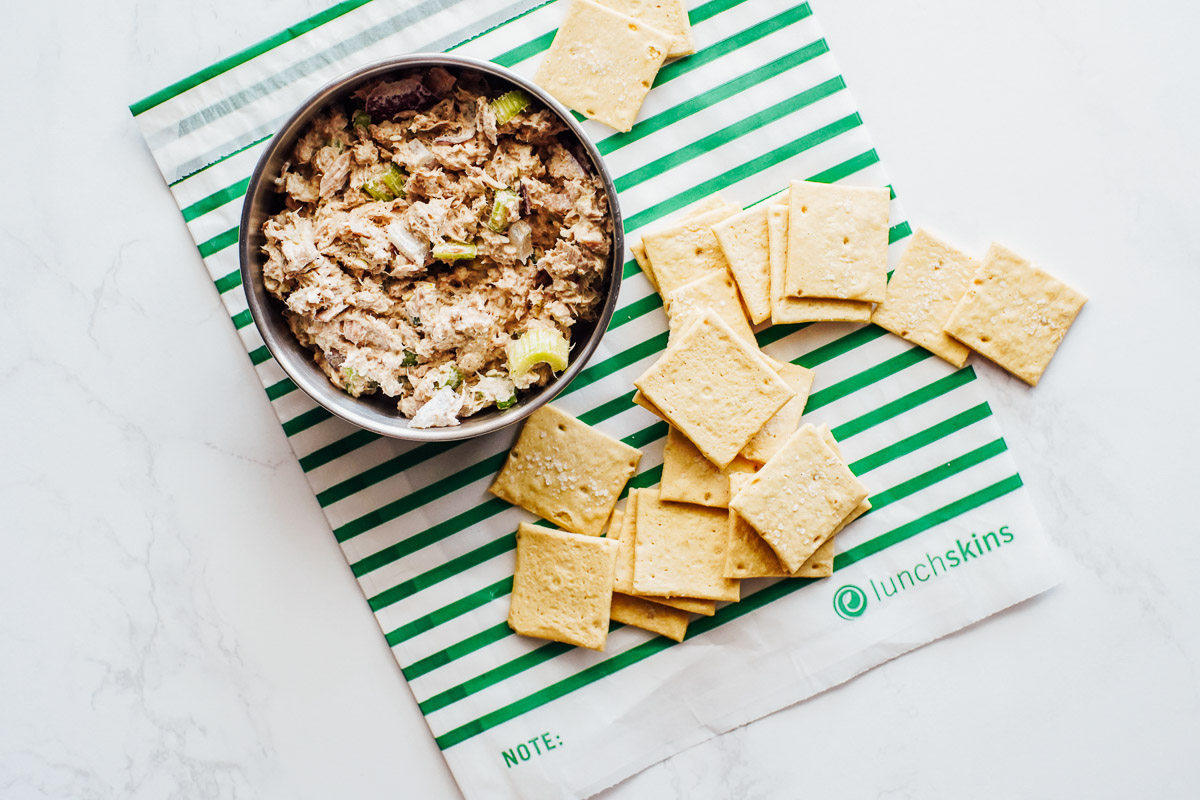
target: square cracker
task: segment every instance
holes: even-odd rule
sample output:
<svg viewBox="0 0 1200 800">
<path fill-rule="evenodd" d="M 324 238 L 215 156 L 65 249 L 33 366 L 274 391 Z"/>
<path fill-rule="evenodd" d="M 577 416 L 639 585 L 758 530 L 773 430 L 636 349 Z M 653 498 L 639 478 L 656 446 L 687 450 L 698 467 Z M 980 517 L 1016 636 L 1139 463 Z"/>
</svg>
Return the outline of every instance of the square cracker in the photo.
<svg viewBox="0 0 1200 800">
<path fill-rule="evenodd" d="M 770 271 L 767 223 L 768 204 L 759 204 L 740 213 L 714 224 L 712 228 L 731 271 L 736 279 L 742 298 L 754 324 L 762 323 L 771 316 Z"/>
<path fill-rule="evenodd" d="M 844 300 L 788 297 L 784 295 L 784 279 L 786 268 L 788 224 L 788 207 L 772 204 L 767 210 L 769 257 L 771 280 L 771 318 L 773 324 L 831 321 L 866 322 L 871 319 L 871 303 L 851 300 Z"/>
<path fill-rule="evenodd" d="M 520 635 L 542 638 L 602 651 L 605 646 L 608 629 L 613 577 L 617 543 L 604 538 L 588 536 L 522 523 L 517 533 L 516 561 L 508 620 L 510 627 Z"/>
<path fill-rule="evenodd" d="M 668 293 L 665 304 L 670 326 L 672 339 L 684 328 L 689 321 L 707 309 L 711 310 L 725 321 L 735 333 L 757 348 L 757 343 L 752 329 L 747 319 L 733 279 L 727 270 L 711 272 Z"/>
<path fill-rule="evenodd" d="M 659 291 L 658 284 L 653 272 L 653 268 L 648 256 L 641 238 L 639 238 L 629 243 L 629 247 L 638 265 L 655 291 Z"/>
<path fill-rule="evenodd" d="M 642 240 L 661 292 L 666 296 L 676 289 L 711 272 L 724 272 L 727 268 L 727 263 L 719 243 L 710 226 L 739 212 L 740 208 L 722 206 L 708 212 L 682 220 L 674 225 L 645 234 Z"/>
<path fill-rule="evenodd" d="M 620 131 L 630 131 L 644 100 L 673 43 L 673 35 L 591 0 L 572 0 L 551 45 L 535 74 L 534 81 L 561 102 L 590 118 L 600 121 Z"/>
<path fill-rule="evenodd" d="M 640 594 L 693 597 L 736 602 L 740 596 L 740 582 L 723 577 L 727 543 L 727 513 L 719 509 L 712 509 L 685 503 L 662 502 L 658 491 L 647 489 L 639 492 L 634 550 L 634 590 Z"/>
<path fill-rule="evenodd" d="M 946 333 L 988 358 L 1031 385 L 1036 385 L 1072 323 L 1087 299 L 1082 293 L 1045 272 L 1017 254 L 998 244 L 992 244 L 965 294 L 944 325 Z"/>
<path fill-rule="evenodd" d="M 679 336 L 676 343 L 634 383 L 644 396 L 711 461 L 723 470 L 776 412 L 796 394 L 765 362 L 758 350 L 739 338 L 727 325 L 710 311 L 706 311 Z"/>
<path fill-rule="evenodd" d="M 882 302 L 886 296 L 890 193 L 885 187 L 854 187 L 793 180 L 790 187 L 788 249 L 784 288 L 785 296 L 828 298 L 874 302 Z"/>
<path fill-rule="evenodd" d="M 775 370 L 785 382 L 795 391 L 796 395 L 781 408 L 746 445 L 740 453 L 743 457 L 760 464 L 766 463 L 799 426 L 814 379 L 814 372 L 802 366 L 788 362 L 774 362 Z"/>
<path fill-rule="evenodd" d="M 666 227 L 701 215 L 720 208 L 731 207 L 730 213 L 736 213 L 731 205 L 725 202 L 719 193 L 707 196 L 688 207 L 674 220 L 660 227 Z M 655 290 L 660 291 L 657 281 L 653 273 L 653 267 L 646 252 L 642 235 L 633 240 L 628 240 L 630 250 L 639 266 Z"/>
<path fill-rule="evenodd" d="M 971 350 L 946 334 L 942 327 L 968 288 L 980 262 L 938 239 L 923 229 L 918 229 L 910 241 L 888 283 L 886 299 L 875 308 L 872 322 L 901 337 L 928 350 L 956 367 L 963 367 Z"/>
<path fill-rule="evenodd" d="M 730 508 L 736 511 L 767 541 L 787 570 L 796 571 L 834 533 L 843 521 L 868 495 L 868 491 L 824 440 L 815 427 L 808 423 L 797 431 L 747 485 L 730 499 Z"/>
<path fill-rule="evenodd" d="M 728 518 L 728 541 L 724 577 L 740 579 L 768 577 L 827 577 L 832 574 L 833 537 L 828 538 L 794 574 L 784 568 L 772 549 L 752 527 L 734 511 L 730 510 Z M 751 478 L 745 474 L 732 474 L 730 478 L 730 492 L 736 494 Z"/>
<path fill-rule="evenodd" d="M 660 495 L 662 500 L 693 503 L 699 505 L 722 508 L 727 507 L 730 495 L 730 474 L 754 472 L 757 466 L 739 455 L 723 471 L 710 461 L 681 433 L 676 428 L 670 427 L 664 447 Z"/>
<path fill-rule="evenodd" d="M 860 516 L 872 508 L 869 497 L 863 499 L 842 521 L 830 536 L 831 538 Z M 849 468 L 838 443 L 828 425 L 823 425 L 818 429 L 822 438 L 837 457 Z"/>
<path fill-rule="evenodd" d="M 672 38 L 667 57 L 675 57 L 694 53 L 689 18 L 683 0 L 597 0 L 602 4 L 619 12 L 638 19 L 655 28 L 669 34 Z"/>
<path fill-rule="evenodd" d="M 683 641 L 690 617 L 688 612 L 642 598 L 614 592 L 611 603 L 610 616 L 612 621 L 634 626 L 662 635 L 677 642 Z"/>
<path fill-rule="evenodd" d="M 630 491 L 628 500 L 621 519 L 621 524 L 610 529 L 610 538 L 617 531 L 616 541 L 620 542 L 614 574 L 614 592 L 633 596 L 634 548 L 636 524 L 637 496 L 641 490 L 635 489 Z M 654 596 L 649 596 L 641 598 L 684 611 L 710 616 L 715 615 L 715 601 L 677 597 L 669 598 Z"/>
<path fill-rule="evenodd" d="M 526 422 L 504 465 L 490 489 L 496 496 L 528 510 L 569 531 L 597 536 L 602 532 L 627 481 L 635 474 L 642 453 L 549 404 L 533 413 Z"/>
</svg>

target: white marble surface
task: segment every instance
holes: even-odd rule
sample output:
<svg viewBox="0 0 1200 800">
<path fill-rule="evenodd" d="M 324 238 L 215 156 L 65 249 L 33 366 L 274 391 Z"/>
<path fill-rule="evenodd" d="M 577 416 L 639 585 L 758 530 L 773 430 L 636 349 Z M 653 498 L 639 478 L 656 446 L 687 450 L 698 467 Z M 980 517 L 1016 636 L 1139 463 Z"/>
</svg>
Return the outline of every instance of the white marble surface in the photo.
<svg viewBox="0 0 1200 800">
<path fill-rule="evenodd" d="M 0 520 L 0 796 L 5 798 L 456 797 L 456 791 L 294 459 L 124 104 L 323 7 L 324 0 L 75 3 L 23 5 L 0 31 L 6 151 L 0 200 Z M 1186 796 L 1200 780 L 1200 537 L 1190 501 L 1196 496 L 1198 361 L 1191 331 L 1200 285 L 1198 107 L 1195 3 L 1014 1 L 1001 4 L 814 0 L 831 42 L 911 216 L 976 251 L 998 238 L 1080 285 L 1092 298 L 1040 387 L 1032 391 L 987 365 L 980 368 L 1043 519 L 1065 555 L 1067 581 L 1051 593 L 804 703 L 684 753 L 607 792 L 610 798 L 840 797 Z"/>
</svg>

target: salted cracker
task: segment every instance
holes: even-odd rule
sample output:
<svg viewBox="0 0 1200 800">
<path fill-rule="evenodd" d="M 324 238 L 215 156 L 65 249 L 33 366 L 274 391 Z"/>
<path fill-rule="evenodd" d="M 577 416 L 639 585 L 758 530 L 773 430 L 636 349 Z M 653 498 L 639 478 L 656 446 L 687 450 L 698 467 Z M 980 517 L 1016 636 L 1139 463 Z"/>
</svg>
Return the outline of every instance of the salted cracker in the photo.
<svg viewBox="0 0 1200 800">
<path fill-rule="evenodd" d="M 641 490 L 633 489 L 630 493 L 621 520 L 621 525 L 610 529 L 610 538 L 617 531 L 616 541 L 620 542 L 614 573 L 614 594 L 634 595 L 633 582 L 634 558 L 634 548 L 636 525 L 637 497 Z M 649 596 L 642 599 L 692 613 L 710 616 L 715 615 L 715 601 L 679 597 L 669 598 L 657 596 Z"/>
<path fill-rule="evenodd" d="M 611 600 L 610 617 L 612 621 L 641 628 L 662 635 L 679 643 L 684 640 L 690 616 L 689 612 L 642 598 L 618 593 L 614 593 Z"/>
<path fill-rule="evenodd" d="M 757 348 L 757 343 L 752 329 L 747 319 L 733 279 L 728 270 L 711 272 L 671 291 L 666 296 L 665 307 L 669 322 L 672 339 L 682 331 L 689 321 L 707 309 L 711 310 L 728 324 L 734 332 Z"/>
<path fill-rule="evenodd" d="M 867 496 L 845 517 L 830 536 L 830 539 L 856 519 L 870 510 L 872 506 Z M 839 444 L 834 436 L 830 427 L 826 424 L 821 426 L 818 430 L 823 440 L 833 452 L 849 469 L 849 465 L 842 452 Z"/>
<path fill-rule="evenodd" d="M 839 525 L 868 495 L 868 491 L 827 444 L 814 426 L 808 424 L 799 429 L 764 466 L 745 487 L 731 498 L 730 507 L 743 517 L 770 545 L 786 569 L 794 572 L 835 532 Z"/>
<path fill-rule="evenodd" d="M 753 324 L 760 324 L 771 316 L 770 270 L 767 220 L 768 204 L 759 204 L 711 226 L 736 282 Z"/>
<path fill-rule="evenodd" d="M 548 639 L 600 651 L 604 649 L 608 630 L 614 565 L 618 544 L 608 539 L 555 530 L 522 522 L 517 533 L 516 560 L 508 621 L 511 628 L 520 635 Z"/>
<path fill-rule="evenodd" d="M 630 131 L 647 93 L 673 44 L 674 36 L 637 19 L 590 0 L 571 0 L 566 15 L 534 76 L 534 81 L 558 100 L 588 117 L 604 123 L 620 131 Z"/>
<path fill-rule="evenodd" d="M 643 235 L 642 241 L 661 292 L 666 296 L 676 289 L 711 272 L 727 271 L 727 261 L 710 226 L 739 212 L 740 208 L 723 206 Z"/>
<path fill-rule="evenodd" d="M 788 249 L 783 294 L 790 296 L 881 302 L 886 297 L 890 193 L 886 187 L 856 187 L 792 180 L 790 187 Z"/>
<path fill-rule="evenodd" d="M 980 265 L 978 261 L 937 238 L 923 229 L 918 229 L 909 242 L 888 283 L 886 299 L 875 308 L 872 322 L 901 337 L 928 350 L 956 367 L 963 367 L 971 350 L 944 332 L 943 326 L 969 286 L 972 278 Z"/>
<path fill-rule="evenodd" d="M 1069 328 L 1087 299 L 1082 293 L 1050 275 L 1019 255 L 999 244 L 992 244 L 965 294 L 944 325 L 945 332 L 1031 385 L 1037 384 Z"/>
<path fill-rule="evenodd" d="M 770 577 L 827 577 L 833 573 L 833 537 L 828 538 L 796 572 L 790 572 L 784 568 L 770 546 L 743 518 L 731 509 L 728 516 L 728 539 L 724 577 L 740 579 Z M 730 492 L 736 495 L 752 477 L 746 474 L 731 474 L 730 479 Z"/>
<path fill-rule="evenodd" d="M 770 204 L 767 210 L 769 255 L 771 279 L 771 318 L 773 324 L 840 321 L 851 322 L 867 322 L 871 319 L 872 307 L 870 303 L 851 300 L 842 300 L 786 297 L 784 293 L 784 282 L 787 254 L 788 208 L 784 205 Z M 790 196 L 790 191 L 784 193 Z"/>
<path fill-rule="evenodd" d="M 686 7 L 683 0 L 597 0 L 602 4 L 622 13 L 640 20 L 651 26 L 669 34 L 672 38 L 667 57 L 675 57 L 694 53 L 690 24 Z"/>
<path fill-rule="evenodd" d="M 693 597 L 724 601 L 737 601 L 740 596 L 740 582 L 723 577 L 727 543 L 727 515 L 725 511 L 684 503 L 662 502 L 657 490 L 646 489 L 639 492 L 634 551 L 634 590 L 640 594 Z"/>
<path fill-rule="evenodd" d="M 758 465 L 738 455 L 723 471 L 710 461 L 676 428 L 670 426 L 664 447 L 660 495 L 662 500 L 692 503 L 705 506 L 723 508 L 727 506 L 730 495 L 730 476 L 735 473 L 753 473 Z"/>
<path fill-rule="evenodd" d="M 674 219 L 660 226 L 654 230 L 670 226 L 682 221 L 696 217 L 719 208 L 730 207 L 729 213 L 736 213 L 733 206 L 728 203 L 718 193 L 706 196 L 685 209 Z M 660 291 L 658 284 L 653 272 L 653 266 L 646 252 L 642 235 L 634 239 L 627 239 L 631 253 L 652 286 L 656 291 Z"/>
<path fill-rule="evenodd" d="M 710 460 L 723 470 L 748 442 L 781 407 L 796 394 L 767 364 L 756 349 L 740 339 L 718 316 L 707 310 L 679 336 L 675 345 L 634 382 L 648 400 Z"/>
<path fill-rule="evenodd" d="M 814 372 L 802 366 L 788 362 L 774 362 L 774 368 L 783 380 L 795 391 L 796 395 L 781 408 L 746 445 L 741 452 L 741 456 L 760 464 L 766 463 L 799 426 L 814 379 Z"/>
<path fill-rule="evenodd" d="M 597 536 L 601 533 L 627 481 L 635 474 L 642 453 L 549 404 L 533 413 L 529 418 L 490 490 L 495 495 L 542 517 L 567 530 Z"/>
</svg>

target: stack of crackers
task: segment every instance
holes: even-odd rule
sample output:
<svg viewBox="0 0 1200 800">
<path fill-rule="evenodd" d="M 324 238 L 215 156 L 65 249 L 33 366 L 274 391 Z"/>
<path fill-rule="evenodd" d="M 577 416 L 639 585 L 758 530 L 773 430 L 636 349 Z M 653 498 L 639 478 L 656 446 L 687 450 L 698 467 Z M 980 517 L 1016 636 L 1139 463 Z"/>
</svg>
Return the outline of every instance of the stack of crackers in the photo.
<svg viewBox="0 0 1200 800">
<path fill-rule="evenodd" d="M 520 525 L 509 624 L 517 633 L 603 650 L 611 623 L 634 625 L 681 642 L 692 614 L 714 615 L 717 602 L 738 602 L 745 578 L 823 578 L 832 574 L 834 538 L 871 507 L 868 490 L 847 465 L 830 430 L 801 422 L 815 374 L 801 365 L 777 362 L 759 349 L 752 326 L 776 322 L 871 321 L 961 367 L 972 348 L 1035 385 L 1085 300 L 1084 296 L 997 244 L 980 263 L 922 230 L 917 232 L 892 275 L 887 272 L 890 190 L 793 181 L 784 193 L 747 210 L 714 196 L 630 245 L 636 259 L 663 299 L 670 329 L 667 350 L 637 380 L 634 402 L 669 423 L 659 487 L 625 490 L 640 461 L 640 452 L 551 406 L 532 414 L 490 491 L 558 526 Z"/>
</svg>

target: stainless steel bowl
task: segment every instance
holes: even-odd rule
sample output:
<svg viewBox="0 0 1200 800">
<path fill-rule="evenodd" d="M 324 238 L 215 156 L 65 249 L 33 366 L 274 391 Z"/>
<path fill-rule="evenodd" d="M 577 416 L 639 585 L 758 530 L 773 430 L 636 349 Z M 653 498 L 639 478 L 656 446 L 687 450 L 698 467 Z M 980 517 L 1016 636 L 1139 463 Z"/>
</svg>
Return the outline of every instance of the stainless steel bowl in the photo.
<svg viewBox="0 0 1200 800">
<path fill-rule="evenodd" d="M 338 417 L 383 436 L 422 442 L 464 439 L 487 434 L 521 420 L 556 396 L 580 373 L 595 350 L 611 319 L 619 292 L 624 247 L 622 222 L 615 188 L 601 156 L 569 111 L 535 84 L 498 65 L 470 58 L 437 54 L 415 54 L 373 63 L 336 79 L 309 97 L 276 133 L 255 168 L 249 183 L 240 223 L 239 250 L 242 283 L 254 321 L 269 351 L 290 379 L 313 400 Z M 463 420 L 458 427 L 414 429 L 396 407 L 395 401 L 382 395 L 354 398 L 335 387 L 315 364 L 311 352 L 296 340 L 285 321 L 282 304 L 268 293 L 262 283 L 263 223 L 284 207 L 282 197 L 271 185 L 309 122 L 332 103 L 345 100 L 360 86 L 398 71 L 436 66 L 484 73 L 495 88 L 521 88 L 561 118 L 592 163 L 603 184 L 612 217 L 613 238 L 602 305 L 597 320 L 576 323 L 572 331 L 573 350 L 566 370 L 543 387 L 526 390 L 514 406 L 504 411 L 490 409 Z"/>
</svg>

